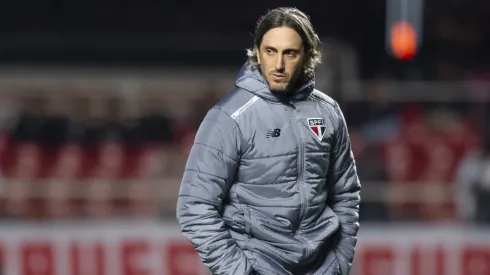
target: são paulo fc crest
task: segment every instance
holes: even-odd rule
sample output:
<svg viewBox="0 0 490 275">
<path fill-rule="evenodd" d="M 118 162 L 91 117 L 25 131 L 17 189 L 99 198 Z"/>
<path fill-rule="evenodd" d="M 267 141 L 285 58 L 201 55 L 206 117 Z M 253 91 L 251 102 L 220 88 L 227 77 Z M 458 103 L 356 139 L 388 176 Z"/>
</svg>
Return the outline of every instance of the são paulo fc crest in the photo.
<svg viewBox="0 0 490 275">
<path fill-rule="evenodd" d="M 310 129 L 313 133 L 319 140 L 320 141 L 322 140 L 326 131 L 326 126 L 325 119 L 321 118 L 307 118 L 308 125 Z"/>
</svg>

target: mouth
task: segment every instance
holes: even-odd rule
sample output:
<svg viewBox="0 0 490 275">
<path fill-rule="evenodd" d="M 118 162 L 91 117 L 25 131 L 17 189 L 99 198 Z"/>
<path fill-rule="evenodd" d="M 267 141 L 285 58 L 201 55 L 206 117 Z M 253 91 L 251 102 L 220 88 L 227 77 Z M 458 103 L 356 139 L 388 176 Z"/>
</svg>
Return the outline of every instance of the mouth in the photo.
<svg viewBox="0 0 490 275">
<path fill-rule="evenodd" d="M 286 79 L 286 75 L 276 74 L 271 74 L 271 78 L 275 81 L 282 81 Z"/>
</svg>

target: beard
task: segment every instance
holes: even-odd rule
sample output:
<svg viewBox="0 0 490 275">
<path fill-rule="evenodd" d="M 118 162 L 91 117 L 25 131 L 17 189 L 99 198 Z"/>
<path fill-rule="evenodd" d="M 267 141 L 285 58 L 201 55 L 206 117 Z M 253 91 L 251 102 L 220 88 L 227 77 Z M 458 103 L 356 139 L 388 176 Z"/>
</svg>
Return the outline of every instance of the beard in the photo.
<svg viewBox="0 0 490 275">
<path fill-rule="evenodd" d="M 269 81 L 270 91 L 273 93 L 287 93 L 291 90 L 290 85 L 291 82 L 289 82 L 285 85 L 280 87 L 274 87 L 274 86 L 270 84 L 270 82 Z"/>
<path fill-rule="evenodd" d="M 273 80 L 267 80 L 268 83 L 270 88 L 270 91 L 274 93 L 289 93 L 294 90 L 297 84 L 298 78 L 299 80 L 300 72 L 298 71 L 293 74 L 291 78 L 289 78 L 288 82 L 284 83 L 279 83 L 283 85 L 273 85 L 275 84 Z"/>
</svg>

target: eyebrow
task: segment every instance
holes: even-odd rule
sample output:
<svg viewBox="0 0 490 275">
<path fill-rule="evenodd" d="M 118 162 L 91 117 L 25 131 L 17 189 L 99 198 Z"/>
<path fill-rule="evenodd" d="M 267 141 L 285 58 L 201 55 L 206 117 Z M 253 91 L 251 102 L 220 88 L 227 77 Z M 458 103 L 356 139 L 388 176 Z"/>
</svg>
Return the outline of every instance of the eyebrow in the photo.
<svg viewBox="0 0 490 275">
<path fill-rule="evenodd" d="M 301 49 L 293 48 L 286 48 L 288 49 L 284 49 L 283 52 L 294 52 L 298 53 L 302 50 Z M 277 49 L 271 46 L 265 46 L 265 49 L 270 49 L 275 51 L 279 51 Z"/>
</svg>

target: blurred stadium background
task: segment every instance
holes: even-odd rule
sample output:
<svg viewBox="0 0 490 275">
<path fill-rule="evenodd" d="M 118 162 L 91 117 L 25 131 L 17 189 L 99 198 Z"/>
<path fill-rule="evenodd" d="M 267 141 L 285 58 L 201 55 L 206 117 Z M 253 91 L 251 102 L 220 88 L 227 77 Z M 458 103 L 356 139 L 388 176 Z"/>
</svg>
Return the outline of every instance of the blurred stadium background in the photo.
<svg viewBox="0 0 490 275">
<path fill-rule="evenodd" d="M 354 267 L 356 275 L 490 275 L 490 103 L 489 30 L 490 2 L 475 0 L 433 0 L 423 2 L 423 23 L 418 30 L 421 47 L 413 59 L 403 62 L 392 57 L 386 38 L 388 26 L 386 0 L 302 1 L 270 0 L 241 2 L 169 1 L 74 1 L 4 0 L 0 5 L 0 272 L 4 275 L 191 275 L 206 274 L 189 243 L 181 238 L 175 220 L 175 202 L 184 166 L 196 129 L 207 110 L 223 95 L 232 90 L 235 74 L 245 60 L 245 49 L 252 44 L 251 35 L 256 19 L 269 8 L 293 5 L 308 13 L 321 37 L 324 59 L 316 74 L 318 88 L 338 100 L 346 115 L 363 187 L 359 244 Z"/>
</svg>

